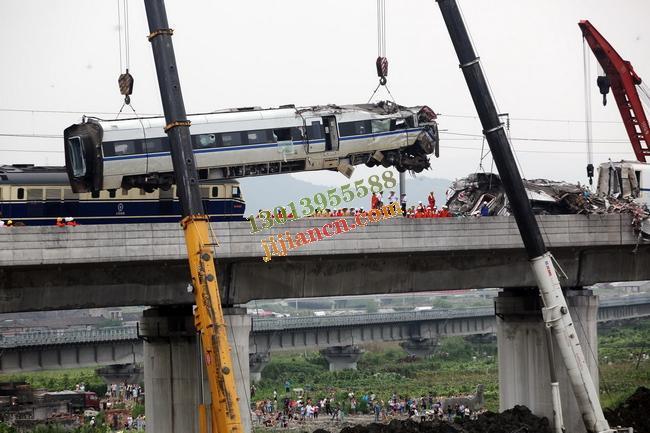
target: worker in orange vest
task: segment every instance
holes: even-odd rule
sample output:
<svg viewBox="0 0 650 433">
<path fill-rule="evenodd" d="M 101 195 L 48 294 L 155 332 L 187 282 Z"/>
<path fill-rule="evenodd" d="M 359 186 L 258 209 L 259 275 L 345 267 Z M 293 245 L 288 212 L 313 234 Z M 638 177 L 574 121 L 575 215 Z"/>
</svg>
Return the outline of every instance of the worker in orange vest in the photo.
<svg viewBox="0 0 650 433">
<path fill-rule="evenodd" d="M 63 227 L 67 224 L 65 224 L 63 218 L 57 216 L 55 225 L 59 227 Z"/>
<path fill-rule="evenodd" d="M 430 192 L 428 196 L 428 201 L 429 205 L 433 210 L 436 206 L 435 207 L 436 202 L 435 200 L 434 193 L 433 192 Z"/>
</svg>

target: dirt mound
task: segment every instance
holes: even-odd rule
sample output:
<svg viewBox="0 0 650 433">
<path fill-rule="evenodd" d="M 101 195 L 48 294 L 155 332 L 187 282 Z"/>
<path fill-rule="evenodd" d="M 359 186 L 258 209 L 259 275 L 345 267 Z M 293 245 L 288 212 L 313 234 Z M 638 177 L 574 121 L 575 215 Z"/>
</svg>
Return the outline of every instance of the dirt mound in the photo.
<svg viewBox="0 0 650 433">
<path fill-rule="evenodd" d="M 494 433 L 511 433 L 515 432 L 528 433 L 551 433 L 551 429 L 547 419 L 538 417 L 532 414 L 529 409 L 523 406 L 515 406 L 514 408 L 497 414 L 490 412 L 483 414 L 476 420 L 465 420 L 455 424 L 450 424 L 445 422 L 429 421 L 420 423 L 409 420 L 404 421 L 393 420 L 388 424 L 381 424 L 357 425 L 343 428 L 339 433 L 483 433 L 487 432 Z M 317 433 L 326 433 L 323 429 Z"/>
<path fill-rule="evenodd" d="M 647 416 L 650 412 L 650 389 L 643 387 L 639 387 L 630 397 L 614 409 L 609 409 L 605 411 L 605 416 L 610 424 L 612 426 L 633 427 L 635 432 L 650 432 L 650 417 Z"/>
<path fill-rule="evenodd" d="M 511 433 L 515 432 L 538 433 L 551 433 L 551 428 L 547 418 L 541 418 L 533 415 L 527 407 L 523 406 L 517 406 L 501 413 L 496 413 L 488 412 L 482 415 L 475 421 L 464 422 L 462 425 L 467 433 L 481 433 L 485 432 L 498 433 Z"/>
</svg>

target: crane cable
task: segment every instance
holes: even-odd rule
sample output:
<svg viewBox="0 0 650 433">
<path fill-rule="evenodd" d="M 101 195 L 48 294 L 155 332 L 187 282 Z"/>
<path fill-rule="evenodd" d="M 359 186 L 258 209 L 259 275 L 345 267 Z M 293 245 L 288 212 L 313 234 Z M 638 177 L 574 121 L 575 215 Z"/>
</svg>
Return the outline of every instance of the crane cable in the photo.
<svg viewBox="0 0 650 433">
<path fill-rule="evenodd" d="M 127 105 L 131 109 L 138 120 L 142 129 L 144 145 L 144 149 L 146 156 L 146 171 L 148 174 L 148 147 L 146 131 L 143 121 L 131 103 L 130 96 L 132 94 L 134 81 L 133 76 L 129 73 L 130 63 L 130 48 L 129 15 L 127 0 L 117 0 L 118 22 L 118 38 L 120 70 L 120 74 L 118 78 L 118 83 L 121 95 L 124 95 L 124 101 L 119 110 L 115 119 L 117 120 Z M 124 27 L 124 32 L 121 31 Z"/>
<path fill-rule="evenodd" d="M 125 95 L 123 109 L 125 105 L 130 105 L 130 95 L 132 94 L 133 86 L 133 78 L 129 72 L 130 64 L 130 50 L 129 19 L 127 0 L 117 0 L 118 20 L 119 53 L 120 57 L 120 74 L 118 80 L 121 95 Z M 124 26 L 124 32 L 121 31 Z M 125 70 L 124 74 L 121 70 Z M 124 33 L 124 38 L 122 35 Z"/>
<path fill-rule="evenodd" d="M 377 74 L 379 78 L 379 83 L 368 100 L 368 104 L 378 91 L 381 86 L 385 87 L 387 92 L 394 103 L 395 103 L 395 99 L 387 86 L 388 62 L 386 55 L 386 13 L 385 0 L 377 0 L 377 58 L 375 63 Z"/>
<path fill-rule="evenodd" d="M 589 59 L 590 59 L 585 38 L 583 38 L 583 62 L 585 111 L 586 142 L 587 148 L 587 164 L 586 168 L 590 186 L 593 186 L 594 167 L 593 162 L 593 148 L 591 104 L 591 95 L 589 83 L 589 80 L 591 76 Z"/>
</svg>

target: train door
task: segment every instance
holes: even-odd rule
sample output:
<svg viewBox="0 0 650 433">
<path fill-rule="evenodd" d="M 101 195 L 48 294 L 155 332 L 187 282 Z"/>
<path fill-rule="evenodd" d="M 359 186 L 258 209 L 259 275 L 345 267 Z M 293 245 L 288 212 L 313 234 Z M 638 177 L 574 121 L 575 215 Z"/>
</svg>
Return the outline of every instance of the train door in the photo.
<svg viewBox="0 0 650 433">
<path fill-rule="evenodd" d="M 339 135 L 337 125 L 336 116 L 323 116 L 323 130 L 325 141 L 325 152 L 334 152 L 339 150 Z"/>
<path fill-rule="evenodd" d="M 307 139 L 308 143 L 307 150 L 309 154 L 313 154 L 323 152 L 325 151 L 325 142 L 323 138 L 323 130 L 321 122 L 321 119 L 306 119 L 307 129 Z"/>
</svg>

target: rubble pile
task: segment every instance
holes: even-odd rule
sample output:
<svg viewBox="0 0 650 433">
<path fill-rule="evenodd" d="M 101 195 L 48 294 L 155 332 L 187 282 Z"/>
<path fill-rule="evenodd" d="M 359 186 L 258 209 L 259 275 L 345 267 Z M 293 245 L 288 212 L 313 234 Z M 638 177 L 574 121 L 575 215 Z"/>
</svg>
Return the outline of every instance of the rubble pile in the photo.
<svg viewBox="0 0 650 433">
<path fill-rule="evenodd" d="M 650 432 L 650 417 L 647 416 L 650 411 L 650 389 L 643 387 L 639 387 L 632 395 L 617 407 L 613 409 L 607 409 L 604 414 L 611 426 L 633 427 L 635 432 Z"/>
<path fill-rule="evenodd" d="M 634 227 L 645 235 L 650 235 L 650 225 L 649 221 L 650 213 L 646 207 L 636 202 L 630 196 L 609 196 L 593 194 L 589 189 L 582 185 L 565 182 L 559 182 L 543 179 L 524 180 L 524 185 L 532 207 L 535 214 L 544 215 L 589 214 L 598 214 L 619 213 L 632 215 Z M 484 202 L 488 205 L 490 215 L 510 215 L 507 198 L 500 178 L 497 174 L 489 173 L 475 173 L 455 181 L 447 192 L 447 205 L 451 213 L 455 215 L 477 215 Z"/>
<path fill-rule="evenodd" d="M 417 422 L 409 420 L 393 420 L 387 424 L 374 423 L 366 425 L 359 425 L 344 427 L 339 433 L 483 433 L 487 432 L 494 433 L 509 433 L 516 432 L 539 433 L 551 433 L 551 429 L 547 419 L 538 417 L 532 414 L 529 409 L 523 406 L 515 406 L 514 408 L 500 413 L 487 412 L 479 416 L 477 420 L 463 420 L 453 424 L 445 422 L 433 421 Z M 330 433 L 326 430 L 319 429 L 313 433 Z"/>
</svg>

